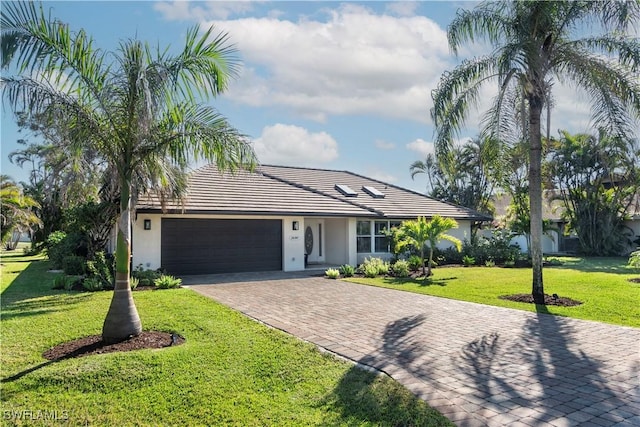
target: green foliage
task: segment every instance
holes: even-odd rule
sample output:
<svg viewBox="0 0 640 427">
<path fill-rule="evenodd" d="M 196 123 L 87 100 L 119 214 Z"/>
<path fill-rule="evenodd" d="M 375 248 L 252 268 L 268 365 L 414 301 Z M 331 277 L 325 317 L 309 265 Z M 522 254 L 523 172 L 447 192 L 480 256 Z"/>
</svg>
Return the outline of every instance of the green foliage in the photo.
<svg viewBox="0 0 640 427">
<path fill-rule="evenodd" d="M 640 249 L 636 251 L 632 252 L 629 257 L 628 264 L 628 265 L 637 269 L 640 269 Z"/>
<path fill-rule="evenodd" d="M 417 271 L 422 267 L 423 261 L 421 257 L 417 255 L 411 255 L 408 259 L 408 265 L 410 270 L 413 271 Z"/>
<path fill-rule="evenodd" d="M 410 166 L 410 170 L 412 178 L 419 174 L 425 174 L 428 179 L 428 192 L 431 197 L 466 207 L 487 214 L 492 214 L 494 210 L 492 199 L 494 186 L 497 181 L 496 176 L 500 159 L 499 141 L 487 138 L 479 138 L 465 142 L 462 146 L 455 145 L 446 156 L 437 156 L 431 153 L 427 155 L 425 161 L 416 161 Z"/>
<path fill-rule="evenodd" d="M 88 291 L 91 292 L 100 291 L 104 289 L 104 284 L 103 280 L 98 277 L 92 276 L 94 277 L 89 277 L 85 278 L 82 282 L 82 286 Z"/>
<path fill-rule="evenodd" d="M 564 130 L 553 149 L 547 167 L 547 176 L 557 190 L 554 198 L 560 200 L 564 208 L 563 216 L 567 221 L 567 232 L 572 231 L 576 233 L 580 246 L 580 251 L 586 254 L 598 256 L 619 255 L 627 252 L 632 234 L 625 224 L 640 189 L 640 147 L 635 139 L 611 137 L 601 130 L 598 136 L 583 134 L 572 135 Z"/>
<path fill-rule="evenodd" d="M 62 264 L 62 268 L 66 274 L 71 275 L 81 275 L 85 274 L 86 261 L 84 257 L 76 255 L 68 255 L 63 258 Z"/>
<path fill-rule="evenodd" d="M 485 266 L 488 267 L 494 267 L 495 265 L 495 261 L 494 261 L 490 259 L 491 260 L 486 260 L 485 262 Z"/>
<path fill-rule="evenodd" d="M 468 255 L 464 255 L 462 261 L 464 266 L 467 267 L 472 266 L 476 264 L 476 260 L 475 258 Z"/>
<path fill-rule="evenodd" d="M 398 260 L 392 265 L 392 269 L 394 276 L 399 277 L 408 277 L 410 272 L 409 269 L 409 262 L 406 260 Z"/>
<path fill-rule="evenodd" d="M 146 271 L 141 264 L 139 264 L 132 273 L 132 278 L 139 279 L 139 284 L 143 286 L 152 286 L 157 278 L 159 278 L 162 274 L 160 271 L 147 269 Z"/>
<path fill-rule="evenodd" d="M 176 278 L 170 275 L 165 275 L 163 274 L 154 281 L 155 286 L 159 289 L 169 289 L 181 287 L 182 281 L 180 278 Z"/>
<path fill-rule="evenodd" d="M 53 289 L 60 290 L 68 290 L 66 291 L 72 290 L 77 283 L 81 281 L 81 278 L 77 276 L 72 276 L 63 274 L 55 277 L 53 283 Z"/>
<path fill-rule="evenodd" d="M 72 254 L 68 249 L 64 243 L 67 236 L 65 232 L 61 231 L 55 231 L 48 236 L 46 243 L 47 255 L 52 264 L 54 268 L 62 268 L 63 261 L 64 257 Z"/>
<path fill-rule="evenodd" d="M 344 277 L 351 277 L 355 274 L 356 268 L 348 264 L 345 264 L 339 267 L 339 273 Z"/>
<path fill-rule="evenodd" d="M 359 268 L 360 272 L 366 276 L 369 274 L 374 276 L 367 276 L 369 277 L 375 277 L 375 276 L 388 274 L 390 268 L 389 263 L 380 258 L 376 257 L 372 257 L 370 258 L 366 258 L 360 266 Z"/>
<path fill-rule="evenodd" d="M 132 290 L 136 289 L 139 285 L 139 279 L 135 277 L 131 277 L 130 280 L 130 286 Z"/>
<path fill-rule="evenodd" d="M 328 278 L 333 279 L 337 279 L 339 276 L 340 278 L 340 272 L 338 269 L 330 268 L 325 271 L 325 274 Z"/>
<path fill-rule="evenodd" d="M 114 277 L 115 267 L 113 258 L 108 256 L 103 252 L 97 252 L 94 256 L 94 260 L 87 261 L 86 266 L 88 276 L 100 280 L 104 289 L 114 289 Z"/>
</svg>

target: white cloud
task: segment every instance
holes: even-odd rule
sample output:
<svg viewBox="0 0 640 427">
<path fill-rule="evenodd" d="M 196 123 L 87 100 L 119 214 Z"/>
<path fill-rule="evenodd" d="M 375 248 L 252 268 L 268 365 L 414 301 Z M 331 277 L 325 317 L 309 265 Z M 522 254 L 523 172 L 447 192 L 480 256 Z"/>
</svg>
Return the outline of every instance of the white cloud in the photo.
<svg viewBox="0 0 640 427">
<path fill-rule="evenodd" d="M 376 168 L 369 168 L 365 176 L 387 183 L 394 183 L 398 181 L 397 176 L 390 174 L 386 171 Z"/>
<path fill-rule="evenodd" d="M 376 148 L 383 150 L 392 150 L 396 148 L 396 144 L 382 140 L 376 140 L 374 144 Z"/>
<path fill-rule="evenodd" d="M 180 0 L 175 1 L 157 2 L 153 5 L 154 9 L 162 14 L 167 20 L 190 21 L 198 21 L 208 19 L 227 19 L 231 16 L 245 14 L 253 10 L 253 4 L 249 1 L 206 1 L 192 2 Z"/>
<path fill-rule="evenodd" d="M 338 145 L 334 138 L 325 132 L 311 133 L 306 129 L 298 126 L 279 124 L 263 128 L 261 136 L 254 141 L 254 149 L 260 162 L 266 164 L 305 166 L 315 166 L 335 160 L 338 156 Z"/>
<path fill-rule="evenodd" d="M 419 138 L 411 142 L 406 145 L 406 148 L 419 154 L 424 158 L 429 154 L 433 154 L 435 151 L 434 142 L 428 142 L 420 138 Z"/>
<path fill-rule="evenodd" d="M 444 70 L 448 68 L 450 59 L 445 32 L 434 22 L 424 16 L 400 17 L 375 14 L 362 6 L 347 4 L 326 12 L 328 19 L 324 21 L 302 18 L 295 22 L 268 17 L 202 22 L 207 26 L 214 24 L 217 28 L 228 32 L 241 53 L 246 67 L 241 76 L 232 86 L 226 96 L 233 101 L 254 106 L 279 106 L 287 108 L 301 116 L 322 121 L 329 115 L 369 114 L 429 122 L 430 92 Z"/>
<path fill-rule="evenodd" d="M 418 6 L 418 2 L 414 1 L 393 1 L 385 6 L 386 11 L 390 14 L 398 16 L 413 16 Z"/>
</svg>

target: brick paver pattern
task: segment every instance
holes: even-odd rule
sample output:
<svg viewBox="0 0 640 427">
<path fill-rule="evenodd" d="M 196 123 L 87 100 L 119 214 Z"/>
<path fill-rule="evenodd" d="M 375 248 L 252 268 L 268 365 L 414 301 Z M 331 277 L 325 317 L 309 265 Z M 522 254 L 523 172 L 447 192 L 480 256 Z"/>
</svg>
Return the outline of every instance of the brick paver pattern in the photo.
<svg viewBox="0 0 640 427">
<path fill-rule="evenodd" d="M 640 426 L 640 329 L 482 305 L 296 274 L 255 274 L 196 276 L 185 278 L 185 284 L 194 284 L 191 288 L 270 326 L 284 331 L 362 365 L 372 367 L 389 375 L 459 426 Z"/>
</svg>

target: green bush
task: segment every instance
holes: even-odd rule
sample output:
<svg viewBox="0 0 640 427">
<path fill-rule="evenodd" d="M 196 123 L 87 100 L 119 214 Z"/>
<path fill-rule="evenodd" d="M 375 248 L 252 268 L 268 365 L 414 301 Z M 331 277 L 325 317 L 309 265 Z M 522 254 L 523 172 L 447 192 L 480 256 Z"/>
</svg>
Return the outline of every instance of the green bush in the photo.
<svg viewBox="0 0 640 427">
<path fill-rule="evenodd" d="M 398 277 L 408 277 L 409 275 L 409 265 L 408 261 L 404 260 L 398 260 L 393 264 L 392 269 L 394 275 Z"/>
<path fill-rule="evenodd" d="M 65 240 L 67 236 L 66 232 L 60 231 L 55 231 L 49 235 L 46 241 L 46 248 L 48 257 L 52 264 L 54 268 L 62 269 L 63 264 L 63 260 L 65 256 L 72 255 L 65 244 Z"/>
<path fill-rule="evenodd" d="M 82 285 L 83 286 L 85 290 L 92 292 L 99 291 L 104 289 L 104 285 L 102 280 L 98 277 L 88 277 L 83 280 Z"/>
<path fill-rule="evenodd" d="M 54 278 L 53 285 L 52 289 L 63 290 L 72 290 L 75 285 L 82 279 L 77 276 L 59 275 Z"/>
<path fill-rule="evenodd" d="M 361 270 L 365 277 L 369 278 L 373 278 L 377 277 L 379 273 L 378 269 L 375 265 L 371 264 L 367 264 L 362 266 L 361 265 Z"/>
<path fill-rule="evenodd" d="M 155 280 L 159 278 L 162 274 L 161 272 L 154 270 L 145 270 L 142 266 L 140 263 L 132 273 L 132 277 L 139 279 L 139 284 L 142 286 L 150 286 L 154 284 Z"/>
<path fill-rule="evenodd" d="M 495 266 L 495 262 L 492 260 L 490 259 L 485 261 L 485 266 L 488 267 L 493 267 Z"/>
<path fill-rule="evenodd" d="M 378 275 L 384 275 L 389 273 L 389 269 L 390 267 L 388 262 L 386 262 L 380 258 L 365 258 L 364 262 L 360 266 L 360 272 L 368 277 L 374 277 Z M 375 270 L 375 276 L 367 276 L 366 269 L 371 273 Z"/>
<path fill-rule="evenodd" d="M 84 257 L 75 255 L 68 255 L 63 258 L 62 264 L 62 268 L 66 274 L 71 275 L 85 275 L 86 261 Z"/>
<path fill-rule="evenodd" d="M 94 260 L 87 261 L 86 265 L 88 277 L 97 278 L 102 281 L 102 287 L 106 289 L 114 289 L 114 284 L 115 264 L 112 257 L 108 257 L 104 252 L 97 252 L 94 256 Z"/>
<path fill-rule="evenodd" d="M 640 249 L 631 253 L 628 261 L 628 265 L 635 268 L 640 269 Z"/>
<path fill-rule="evenodd" d="M 131 277 L 130 280 L 130 288 L 133 290 L 137 288 L 139 284 L 139 279 L 134 277 Z"/>
<path fill-rule="evenodd" d="M 175 278 L 174 276 L 166 275 L 162 275 L 156 279 L 155 279 L 154 283 L 157 288 L 162 289 L 166 289 L 177 288 L 181 286 L 182 282 L 181 278 Z"/>
<path fill-rule="evenodd" d="M 344 277 L 352 277 L 355 273 L 355 268 L 348 264 L 346 264 L 339 267 L 339 273 Z"/>
<path fill-rule="evenodd" d="M 473 257 L 466 255 L 462 258 L 463 264 L 466 267 L 470 266 L 475 265 L 476 261 L 477 260 Z"/>
<path fill-rule="evenodd" d="M 416 255 L 411 255 L 408 259 L 408 265 L 410 270 L 413 271 L 417 271 L 421 269 L 422 267 L 422 260 L 420 256 Z"/>
<path fill-rule="evenodd" d="M 336 279 L 340 276 L 340 272 L 338 269 L 330 268 L 325 271 L 325 275 L 329 278 L 332 279 Z"/>
</svg>

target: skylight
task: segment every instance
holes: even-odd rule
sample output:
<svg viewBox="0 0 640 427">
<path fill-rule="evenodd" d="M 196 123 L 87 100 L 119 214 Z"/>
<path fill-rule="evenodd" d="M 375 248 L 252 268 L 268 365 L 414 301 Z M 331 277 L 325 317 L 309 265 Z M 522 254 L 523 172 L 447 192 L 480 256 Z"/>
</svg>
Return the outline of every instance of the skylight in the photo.
<svg viewBox="0 0 640 427">
<path fill-rule="evenodd" d="M 357 197 L 357 192 L 347 185 L 343 184 L 336 184 L 334 188 L 344 195 L 348 197 Z"/>
<path fill-rule="evenodd" d="M 372 186 L 363 186 L 362 189 L 364 191 L 372 197 L 375 198 L 384 198 L 385 194 L 379 191 L 379 190 Z"/>
</svg>

